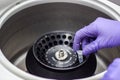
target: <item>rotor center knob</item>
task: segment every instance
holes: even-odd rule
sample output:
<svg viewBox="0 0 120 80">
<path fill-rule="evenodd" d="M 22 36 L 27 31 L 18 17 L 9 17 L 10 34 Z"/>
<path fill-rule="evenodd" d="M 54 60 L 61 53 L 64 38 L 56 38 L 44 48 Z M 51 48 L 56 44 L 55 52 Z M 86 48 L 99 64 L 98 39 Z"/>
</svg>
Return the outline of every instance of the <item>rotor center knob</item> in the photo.
<svg viewBox="0 0 120 80">
<path fill-rule="evenodd" d="M 68 56 L 68 54 L 66 50 L 60 49 L 62 50 L 57 51 L 55 54 L 56 59 L 60 61 L 65 60 Z"/>
</svg>

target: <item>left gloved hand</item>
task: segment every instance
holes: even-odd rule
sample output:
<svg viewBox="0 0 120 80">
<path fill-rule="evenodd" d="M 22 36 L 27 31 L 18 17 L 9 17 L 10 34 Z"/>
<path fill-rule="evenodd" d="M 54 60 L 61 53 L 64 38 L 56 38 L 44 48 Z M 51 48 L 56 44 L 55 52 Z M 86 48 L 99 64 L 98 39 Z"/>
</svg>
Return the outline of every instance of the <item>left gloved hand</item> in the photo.
<svg viewBox="0 0 120 80">
<path fill-rule="evenodd" d="M 114 60 L 112 64 L 109 65 L 111 66 L 109 66 L 107 71 L 102 79 L 103 80 L 120 80 L 120 58 L 118 58 Z"/>
</svg>

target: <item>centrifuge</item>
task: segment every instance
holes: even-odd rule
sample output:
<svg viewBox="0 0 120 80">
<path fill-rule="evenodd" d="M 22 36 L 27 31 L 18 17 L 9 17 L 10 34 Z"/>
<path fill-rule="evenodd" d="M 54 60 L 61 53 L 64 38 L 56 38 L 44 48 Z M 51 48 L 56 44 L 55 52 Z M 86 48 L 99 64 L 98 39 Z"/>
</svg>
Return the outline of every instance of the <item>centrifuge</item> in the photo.
<svg viewBox="0 0 120 80">
<path fill-rule="evenodd" d="M 94 21 L 97 17 L 102 17 L 110 19 L 119 20 L 120 20 L 120 7 L 116 4 L 107 0 L 101 1 L 103 0 L 11 0 L 13 1 L 7 0 L 3 0 L 5 1 L 1 1 L 0 6 L 1 6 L 0 11 L 0 75 L 1 75 L 0 79 L 3 80 L 51 80 L 55 79 L 60 80 L 71 80 L 75 79 L 79 80 L 83 79 L 88 80 L 98 80 L 102 78 L 106 71 L 108 66 L 115 58 L 120 57 L 120 47 L 110 48 L 100 50 L 95 53 L 92 54 L 87 56 L 83 56 L 82 53 L 82 49 L 81 45 L 79 51 L 76 52 L 72 49 L 75 32 L 79 29 L 82 28 L 87 25 Z"/>
</svg>

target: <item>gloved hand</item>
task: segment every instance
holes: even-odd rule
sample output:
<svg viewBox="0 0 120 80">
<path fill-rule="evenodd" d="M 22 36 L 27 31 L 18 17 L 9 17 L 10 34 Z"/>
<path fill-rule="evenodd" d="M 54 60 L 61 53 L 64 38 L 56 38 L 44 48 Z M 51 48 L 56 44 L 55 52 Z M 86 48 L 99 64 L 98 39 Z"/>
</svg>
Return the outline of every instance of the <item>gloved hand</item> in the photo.
<svg viewBox="0 0 120 80">
<path fill-rule="evenodd" d="M 83 47 L 83 55 L 87 55 L 91 53 L 93 53 L 100 49 L 105 48 L 113 47 L 118 46 L 120 45 L 120 23 L 119 21 L 111 20 L 103 18 L 97 18 L 96 20 L 89 25 L 77 31 L 74 38 L 73 49 L 76 50 L 74 51 L 79 50 L 80 44 L 81 43 L 83 44 L 82 49 Z M 95 38 L 95 40 L 91 42 L 87 41 L 90 39 L 93 39 L 91 38 Z"/>
<path fill-rule="evenodd" d="M 102 79 L 103 80 L 120 80 L 120 58 L 118 58 L 114 60 L 112 64 L 109 65 L 111 66 L 109 66 L 107 71 Z"/>
</svg>

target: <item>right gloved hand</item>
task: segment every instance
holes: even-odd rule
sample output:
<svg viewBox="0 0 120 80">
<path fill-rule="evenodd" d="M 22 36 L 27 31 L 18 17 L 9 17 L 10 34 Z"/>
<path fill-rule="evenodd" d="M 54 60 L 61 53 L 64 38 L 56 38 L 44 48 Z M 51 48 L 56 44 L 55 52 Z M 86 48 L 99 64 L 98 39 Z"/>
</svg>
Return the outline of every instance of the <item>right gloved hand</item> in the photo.
<svg viewBox="0 0 120 80">
<path fill-rule="evenodd" d="M 100 49 L 105 48 L 113 47 L 118 46 L 120 45 L 120 23 L 119 21 L 111 20 L 103 18 L 97 18 L 96 20 L 89 25 L 77 31 L 74 38 L 73 48 L 75 51 L 79 50 L 80 45 L 81 41 L 83 45 L 83 55 L 87 55 L 91 53 L 93 53 Z M 91 38 L 97 38 L 94 41 L 90 42 L 86 41 L 89 39 L 93 39 Z"/>
</svg>

